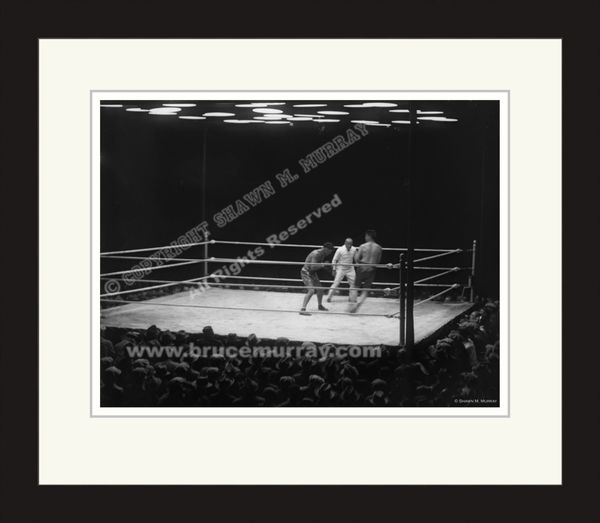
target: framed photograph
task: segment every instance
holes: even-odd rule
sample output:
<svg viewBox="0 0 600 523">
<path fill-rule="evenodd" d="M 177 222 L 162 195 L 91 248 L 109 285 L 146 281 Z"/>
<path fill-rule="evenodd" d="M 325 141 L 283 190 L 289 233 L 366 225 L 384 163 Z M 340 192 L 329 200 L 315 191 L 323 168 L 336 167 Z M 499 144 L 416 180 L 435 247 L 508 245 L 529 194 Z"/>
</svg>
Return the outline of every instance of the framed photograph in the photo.
<svg viewBox="0 0 600 523">
<path fill-rule="evenodd" d="M 3 113 L 4 255 L 16 269 L 5 273 L 2 385 L 3 513 L 8 521 L 163 521 L 181 517 L 226 521 L 368 521 L 403 518 L 412 521 L 594 521 L 598 427 L 596 418 L 598 351 L 594 350 L 597 215 L 596 136 L 592 111 L 598 87 L 597 42 L 591 38 L 594 18 L 587 6 L 492 5 L 423 3 L 412 5 L 318 4 L 274 20 L 282 5 L 109 2 L 97 6 L 68 2 L 9 4 L 2 16 Z"/>
<path fill-rule="evenodd" d="M 92 92 L 92 294 L 93 298 L 92 415 L 307 416 L 508 416 L 508 350 L 501 350 L 501 339 L 508 340 L 508 315 L 499 304 L 508 302 L 508 92 L 331 92 Z"/>
</svg>

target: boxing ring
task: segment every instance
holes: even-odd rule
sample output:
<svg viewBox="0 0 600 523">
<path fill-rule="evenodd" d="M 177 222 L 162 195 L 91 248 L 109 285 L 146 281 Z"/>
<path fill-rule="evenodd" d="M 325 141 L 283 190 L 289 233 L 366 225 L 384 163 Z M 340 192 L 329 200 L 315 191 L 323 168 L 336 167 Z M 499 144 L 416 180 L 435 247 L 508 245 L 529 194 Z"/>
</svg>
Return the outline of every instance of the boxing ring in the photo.
<svg viewBox="0 0 600 523">
<path fill-rule="evenodd" d="M 476 246 L 474 241 L 471 249 L 414 249 L 413 270 L 416 276 L 411 283 L 421 296 L 414 299 L 414 317 L 406 318 L 406 288 L 408 280 L 405 258 L 408 249 L 398 247 L 382 249 L 389 262 L 369 265 L 377 269 L 376 278 L 371 288 L 355 290 L 366 291 L 368 297 L 358 312 L 350 312 L 348 283 L 343 283 L 327 305 L 328 311 L 317 310 L 316 297 L 312 298 L 307 310 L 310 316 L 299 315 L 302 300 L 307 290 L 298 274 L 305 261 L 267 259 L 267 253 L 258 259 L 239 256 L 235 258 L 209 256 L 209 248 L 249 246 L 264 247 L 270 257 L 278 247 L 300 250 L 294 257 L 303 260 L 310 251 L 321 245 L 227 241 L 213 240 L 178 245 L 186 249 L 202 248 L 202 257 L 165 256 L 174 245 L 101 253 L 101 265 L 126 263 L 130 268 L 101 273 L 101 326 L 145 329 L 153 325 L 165 330 L 195 333 L 210 325 L 215 333 L 223 335 L 233 333 L 244 337 L 254 333 L 258 338 L 274 339 L 282 337 L 295 341 L 360 345 L 403 345 L 406 322 L 413 322 L 415 343 L 431 337 L 472 307 Z M 177 268 L 197 269 L 199 265 L 202 276 L 190 278 L 157 279 L 155 272 Z M 327 293 L 333 280 L 323 278 L 317 290 Z M 273 266 L 288 272 L 290 277 L 273 277 Z M 242 269 L 254 268 L 256 275 L 241 275 Z M 452 266 L 447 260 L 464 261 L 466 255 L 468 263 Z M 326 269 L 333 265 L 324 262 Z M 235 271 L 227 269 L 238 266 Z"/>
</svg>

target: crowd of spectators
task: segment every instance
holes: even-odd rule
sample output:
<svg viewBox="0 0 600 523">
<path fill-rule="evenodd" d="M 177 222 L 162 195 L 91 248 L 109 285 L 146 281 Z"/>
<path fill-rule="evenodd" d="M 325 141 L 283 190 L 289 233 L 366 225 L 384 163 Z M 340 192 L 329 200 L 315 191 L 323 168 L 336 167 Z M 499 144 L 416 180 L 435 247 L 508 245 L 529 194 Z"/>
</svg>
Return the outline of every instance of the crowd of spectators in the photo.
<svg viewBox="0 0 600 523">
<path fill-rule="evenodd" d="M 410 353 L 406 348 L 383 346 L 378 357 L 352 357 L 348 355 L 331 357 L 228 357 L 220 353 L 203 356 L 184 352 L 180 356 L 136 357 L 130 352 L 133 346 L 230 346 L 239 347 L 270 343 L 281 347 L 295 342 L 282 338 L 271 340 L 259 340 L 255 336 L 239 337 L 234 334 L 219 337 L 208 325 L 201 333 L 171 332 L 152 326 L 144 330 L 103 328 L 101 334 L 101 406 L 107 407 L 390 407 L 498 406 L 499 396 L 499 306 L 497 301 L 480 301 L 473 310 L 460 318 L 446 336 L 433 342 L 417 344 Z"/>
</svg>

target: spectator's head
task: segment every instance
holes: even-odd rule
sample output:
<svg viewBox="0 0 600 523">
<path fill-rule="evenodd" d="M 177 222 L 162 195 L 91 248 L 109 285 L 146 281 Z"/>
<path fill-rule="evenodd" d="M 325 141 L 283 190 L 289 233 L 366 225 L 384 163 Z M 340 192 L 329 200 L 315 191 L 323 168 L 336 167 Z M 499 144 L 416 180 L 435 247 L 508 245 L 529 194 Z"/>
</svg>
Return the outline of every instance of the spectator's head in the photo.
<svg viewBox="0 0 600 523">
<path fill-rule="evenodd" d="M 112 366 L 105 369 L 103 373 L 103 381 L 105 385 L 111 385 L 115 384 L 122 373 L 120 369 L 114 366 Z"/>
<path fill-rule="evenodd" d="M 382 379 L 376 379 L 372 381 L 371 386 L 374 391 L 386 391 L 387 389 L 387 382 Z"/>
<path fill-rule="evenodd" d="M 352 238 L 346 238 L 346 239 L 344 243 L 346 247 L 348 250 L 352 247 L 353 243 L 353 242 Z"/>
<path fill-rule="evenodd" d="M 148 340 L 152 340 L 157 339 L 160 334 L 160 330 L 156 325 L 152 325 L 146 330 L 145 335 L 145 339 Z"/>
<path fill-rule="evenodd" d="M 325 382 L 325 381 L 321 376 L 314 374 L 309 376 L 309 386 L 313 389 L 319 389 Z"/>
<path fill-rule="evenodd" d="M 146 368 L 150 367 L 150 363 L 148 359 L 143 358 L 139 358 L 134 361 L 132 365 L 133 368 L 142 367 Z"/>
</svg>

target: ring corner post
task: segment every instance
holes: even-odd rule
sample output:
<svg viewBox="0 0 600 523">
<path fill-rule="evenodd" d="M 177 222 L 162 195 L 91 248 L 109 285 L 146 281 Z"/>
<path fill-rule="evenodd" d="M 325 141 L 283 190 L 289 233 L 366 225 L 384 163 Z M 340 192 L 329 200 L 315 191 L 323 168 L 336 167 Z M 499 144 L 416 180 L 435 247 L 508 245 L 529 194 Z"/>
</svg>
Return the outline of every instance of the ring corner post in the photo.
<svg viewBox="0 0 600 523">
<path fill-rule="evenodd" d="M 470 302 L 473 303 L 474 299 L 474 292 L 475 270 L 476 260 L 477 240 L 473 240 L 472 247 L 471 267 L 471 271 L 469 279 L 470 295 Z"/>
<path fill-rule="evenodd" d="M 405 269 L 404 266 L 404 255 L 401 253 L 399 257 L 399 326 L 399 343 L 400 347 L 404 347 L 406 343 L 405 331 L 406 313 L 405 304 L 406 306 L 406 299 L 403 274 Z"/>
<path fill-rule="evenodd" d="M 209 257 L 208 246 L 208 240 L 205 240 L 204 249 L 204 258 L 205 260 L 203 266 L 204 266 L 203 271 L 203 275 L 205 279 L 208 277 L 208 261 L 207 261 Z"/>
<path fill-rule="evenodd" d="M 406 347 L 408 351 L 409 360 L 412 359 L 412 351 L 414 343 L 414 294 L 413 275 L 414 253 L 413 221 L 414 215 L 414 201 L 413 180 L 416 162 L 416 146 L 417 114 L 414 103 L 409 103 L 409 118 L 410 122 L 409 135 L 409 155 L 408 170 L 406 180 L 407 214 L 406 219 L 407 243 L 405 280 L 406 292 Z"/>
<path fill-rule="evenodd" d="M 203 135 L 202 152 L 202 170 L 201 174 L 202 178 L 201 182 L 202 200 L 202 223 L 205 224 L 207 215 L 206 205 L 207 203 L 206 192 L 207 182 L 206 184 L 207 170 L 207 144 L 208 126 L 205 126 Z M 205 243 L 203 250 L 204 254 L 203 275 L 207 279 L 208 273 L 208 243 Z M 205 233 L 204 242 L 209 242 L 209 236 Z"/>
</svg>

